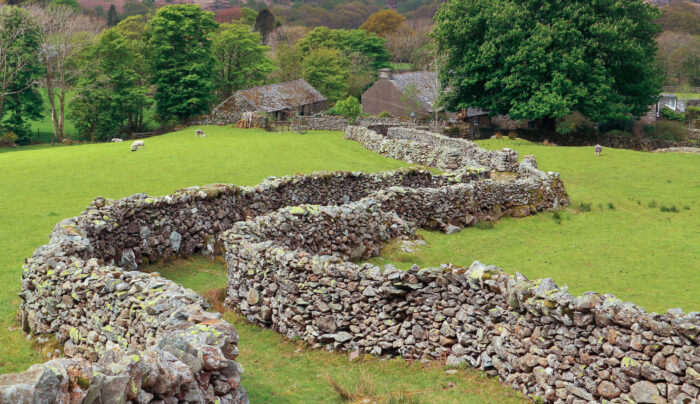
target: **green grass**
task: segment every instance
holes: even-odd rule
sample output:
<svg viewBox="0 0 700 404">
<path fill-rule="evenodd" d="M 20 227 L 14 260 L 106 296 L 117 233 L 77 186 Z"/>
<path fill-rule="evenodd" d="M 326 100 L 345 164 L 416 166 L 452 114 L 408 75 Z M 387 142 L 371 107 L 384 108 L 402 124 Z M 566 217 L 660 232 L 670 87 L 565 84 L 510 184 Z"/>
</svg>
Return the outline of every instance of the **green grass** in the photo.
<svg viewBox="0 0 700 404">
<path fill-rule="evenodd" d="M 700 99 L 700 94 L 696 93 L 674 93 L 678 98 L 679 99 L 685 100 L 692 99 Z"/>
<path fill-rule="evenodd" d="M 44 101 L 44 115 L 42 119 L 30 122 L 33 142 L 46 143 L 50 143 L 53 135 L 53 129 L 51 121 L 51 110 L 48 101 L 48 97 L 44 88 L 39 90 L 43 97 Z M 64 133 L 68 138 L 77 139 L 78 133 L 72 122 L 66 117 L 64 120 Z M 65 115 L 68 115 L 68 105 L 75 95 L 75 91 L 69 90 L 66 94 L 66 98 L 65 102 L 66 106 Z"/>
<path fill-rule="evenodd" d="M 183 187 L 217 182 L 253 185 L 268 176 L 311 172 L 319 170 L 351 170 L 380 171 L 406 166 L 405 163 L 385 158 L 364 149 L 357 143 L 342 140 L 342 133 L 312 132 L 306 135 L 284 133 L 272 134 L 257 130 L 239 130 L 214 126 L 203 128 L 208 136 L 204 139 L 194 137 L 194 128 L 146 139 L 146 148 L 134 153 L 129 151 L 130 142 L 59 146 L 41 145 L 0 150 L 0 256 L 0 373 L 20 371 L 41 360 L 14 321 L 19 302 L 21 266 L 24 258 L 30 256 L 37 247 L 48 242 L 48 236 L 55 223 L 64 218 L 78 215 L 97 196 L 120 198 L 134 193 L 145 192 L 154 195 L 165 195 Z"/>
<path fill-rule="evenodd" d="M 249 393 L 251 403 L 336 403 L 340 401 L 327 378 L 331 377 L 334 381 L 355 395 L 354 399 L 368 397 L 381 403 L 390 402 L 419 403 L 516 403 L 525 401 L 517 392 L 480 372 L 470 369 L 460 369 L 454 374 L 449 374 L 437 363 L 428 364 L 412 363 L 398 359 L 380 360 L 367 355 L 357 361 L 349 362 L 348 353 L 332 352 L 311 349 L 305 344 L 286 339 L 273 331 L 256 326 L 232 311 L 225 311 L 224 318 L 234 325 L 240 336 L 238 360 L 244 368 L 242 383 Z M 220 298 L 226 285 L 226 268 L 222 260 L 212 261 L 202 257 L 149 267 L 149 271 L 157 271 L 167 278 L 185 285 L 216 303 L 215 307 L 221 311 Z M 401 397 L 409 399 L 400 402 Z"/>
<path fill-rule="evenodd" d="M 664 155 L 606 148 L 600 158 L 595 158 L 592 147 L 549 147 L 520 140 L 495 139 L 477 142 L 492 150 L 508 146 L 518 151 L 520 155 L 535 154 L 541 169 L 560 172 L 572 201 L 572 208 L 559 213 L 544 213 L 528 218 L 498 220 L 492 229 L 469 228 L 452 235 L 426 231 L 418 231 L 428 243 L 413 254 L 402 253 L 395 245 L 386 248 L 381 258 L 371 259 L 376 264 L 393 263 L 405 269 L 415 262 L 423 267 L 448 262 L 466 266 L 475 260 L 500 266 L 510 273 L 520 271 L 529 278 L 551 277 L 560 285 L 568 285 L 572 295 L 589 290 L 615 294 L 621 299 L 635 302 L 649 311 L 663 312 L 670 307 L 682 307 L 686 312 L 700 310 L 700 196 L 700 156 L 669 153 Z M 673 211 L 669 208 L 660 211 L 659 206 L 688 207 Z"/>
<path fill-rule="evenodd" d="M 408 256 L 387 249 L 384 257 L 404 267 L 414 262 L 426 266 L 449 262 L 468 265 L 475 259 L 502 267 L 509 272 L 521 271 L 530 278 L 551 276 L 559 285 L 568 284 L 574 294 L 587 290 L 614 294 L 658 312 L 677 305 L 688 311 L 700 309 L 700 250 L 697 245 L 700 239 L 699 156 L 669 153 L 655 154 L 605 148 L 601 157 L 595 158 L 592 148 L 546 147 L 519 140 L 502 139 L 479 142 L 487 148 L 511 147 L 523 154 L 536 154 L 541 169 L 560 171 L 572 199 L 572 208 L 555 214 L 545 213 L 529 218 L 500 220 L 491 228 L 472 228 L 453 235 L 420 231 L 429 243 Z M 342 140 L 340 132 L 313 132 L 307 135 L 206 127 L 207 139 L 196 139 L 193 128 L 147 139 L 145 149 L 132 154 L 127 143 L 51 147 L 46 145 L 0 150 L 0 276 L 0 372 L 16 372 L 42 360 L 17 326 L 16 317 L 22 260 L 43 244 L 57 220 L 78 214 L 98 195 L 117 199 L 140 191 L 160 196 L 186 186 L 220 182 L 253 185 L 266 176 L 343 169 L 371 171 L 387 170 L 407 165 L 367 151 L 356 143 Z M 507 398 L 489 378 L 482 382 L 478 373 L 463 372 L 447 377 L 441 369 L 400 362 L 368 360 L 348 365 L 346 355 L 311 350 L 286 342 L 277 334 L 243 323 L 230 312 L 225 316 L 236 324 L 241 334 L 241 360 L 248 372 L 244 380 L 256 402 L 333 401 L 325 373 L 350 390 L 363 372 L 371 374 L 376 384 L 373 395 L 437 388 L 453 380 L 455 388 L 421 395 L 423 401 L 463 402 L 473 396 L 476 402 L 502 402 Z M 199 291 L 224 288 L 224 276 L 220 265 L 197 259 L 162 270 L 166 275 Z"/>
</svg>

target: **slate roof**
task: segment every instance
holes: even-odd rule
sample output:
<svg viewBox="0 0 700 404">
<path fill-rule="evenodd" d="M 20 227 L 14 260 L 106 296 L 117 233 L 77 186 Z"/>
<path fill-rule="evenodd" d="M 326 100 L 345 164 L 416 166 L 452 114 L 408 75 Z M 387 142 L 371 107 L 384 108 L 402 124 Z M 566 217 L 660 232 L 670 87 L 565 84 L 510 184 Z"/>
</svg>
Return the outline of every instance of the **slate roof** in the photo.
<svg viewBox="0 0 700 404">
<path fill-rule="evenodd" d="M 238 90 L 237 94 L 245 99 L 257 110 L 267 112 L 271 112 L 283 110 L 324 101 L 326 101 L 325 97 L 303 79 L 299 79 L 292 81 L 286 82 L 251 88 L 246 90 Z"/>
<path fill-rule="evenodd" d="M 439 91 L 438 84 L 435 72 L 425 71 L 418 72 L 394 73 L 392 78 L 388 80 L 395 85 L 400 91 L 405 93 L 406 89 L 415 84 L 417 101 L 420 102 L 424 109 L 428 111 L 433 111 L 433 105 L 435 98 Z"/>
</svg>

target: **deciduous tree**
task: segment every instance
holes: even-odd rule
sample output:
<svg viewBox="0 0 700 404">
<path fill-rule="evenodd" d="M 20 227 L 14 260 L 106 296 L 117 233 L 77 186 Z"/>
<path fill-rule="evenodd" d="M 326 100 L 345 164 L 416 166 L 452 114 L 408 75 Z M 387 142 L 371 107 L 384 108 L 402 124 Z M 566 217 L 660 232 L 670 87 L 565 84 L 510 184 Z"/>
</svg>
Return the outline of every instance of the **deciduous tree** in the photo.
<svg viewBox="0 0 700 404">
<path fill-rule="evenodd" d="M 402 15 L 392 9 L 385 9 L 372 14 L 360 27 L 360 29 L 383 37 L 396 31 L 405 22 L 406 18 Z"/>
<path fill-rule="evenodd" d="M 261 35 L 252 31 L 248 25 L 235 23 L 233 24 L 223 24 L 213 38 L 212 46 L 214 55 L 217 61 L 217 69 L 218 83 L 220 87 L 221 98 L 226 98 L 239 89 L 255 86 L 263 83 L 268 73 L 274 70 L 274 66 L 266 55 L 269 47 L 260 44 Z"/>
<path fill-rule="evenodd" d="M 442 86 L 449 89 L 447 103 L 453 109 L 475 107 L 488 109 L 492 114 L 507 114 L 516 119 L 538 119 L 544 128 L 552 131 L 555 119 L 577 111 L 595 121 L 599 121 L 644 114 L 660 90 L 660 76 L 654 62 L 656 47 L 654 41 L 660 30 L 654 21 L 659 11 L 640 0 L 591 2 L 586 0 L 451 0 L 442 6 L 436 17 L 435 38 L 445 62 L 440 72 Z"/>
<path fill-rule="evenodd" d="M 19 143 L 27 143 L 29 132 L 27 120 L 41 117 L 43 103 L 40 95 L 37 90 L 37 83 L 43 74 L 43 69 L 39 60 L 40 40 L 40 29 L 28 12 L 18 7 L 0 5 L 0 135 L 7 131 L 14 132 L 19 138 Z"/>
<path fill-rule="evenodd" d="M 201 10 L 200 5 L 181 4 L 162 7 L 147 24 L 147 34 L 153 83 L 156 87 L 155 97 L 157 114 L 162 121 L 174 118 L 181 120 L 209 111 L 210 104 L 213 100 L 215 60 L 212 53 L 210 36 L 217 27 L 213 19 L 213 13 Z"/>
<path fill-rule="evenodd" d="M 387 67 L 390 56 L 385 45 L 385 40 L 373 34 L 370 34 L 362 30 L 330 29 L 326 27 L 318 27 L 311 31 L 302 39 L 297 44 L 303 52 L 309 52 L 316 48 L 326 48 L 339 50 L 347 55 L 354 53 L 362 54 L 371 59 L 373 67 L 376 69 Z"/>
<path fill-rule="evenodd" d="M 329 101 L 333 102 L 346 96 L 348 76 L 348 60 L 339 50 L 326 48 L 315 48 L 304 58 L 304 79 L 309 83 L 326 97 Z"/>
<path fill-rule="evenodd" d="M 82 53 L 80 62 L 86 65 L 84 73 L 79 81 L 80 89 L 70 105 L 70 117 L 82 135 L 87 135 L 92 142 L 96 139 L 106 139 L 122 132 L 131 132 L 137 129 L 142 122 L 143 107 L 150 104 L 147 86 L 140 83 L 139 76 L 134 67 L 137 63 L 137 56 L 127 40 L 115 29 L 108 29 L 101 34 L 93 45 Z"/>
<path fill-rule="evenodd" d="M 46 87 L 48 102 L 50 107 L 53 132 L 57 141 L 61 142 L 64 138 L 66 94 L 75 84 L 82 73 L 84 66 L 77 64 L 75 59 L 89 44 L 98 27 L 90 18 L 71 7 L 61 6 L 51 6 L 47 7 L 33 6 L 30 10 L 40 23 L 41 29 L 41 48 L 42 59 L 46 72 Z"/>
</svg>

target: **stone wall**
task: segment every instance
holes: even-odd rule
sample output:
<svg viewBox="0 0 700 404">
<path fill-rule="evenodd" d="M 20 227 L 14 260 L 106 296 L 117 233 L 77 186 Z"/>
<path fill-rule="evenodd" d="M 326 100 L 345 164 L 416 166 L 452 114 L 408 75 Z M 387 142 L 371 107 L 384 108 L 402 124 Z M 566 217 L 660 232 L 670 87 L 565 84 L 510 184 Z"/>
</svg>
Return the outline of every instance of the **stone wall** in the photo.
<svg viewBox="0 0 700 404">
<path fill-rule="evenodd" d="M 131 271 L 104 263 L 95 247 L 100 243 L 89 236 L 93 226 L 98 227 L 103 223 L 86 214 L 60 222 L 54 229 L 49 243 L 37 249 L 23 267 L 20 318 L 23 329 L 33 334 L 54 336 L 68 358 L 54 360 L 45 364 L 34 366 L 20 375 L 0 375 L 0 402 L 109 403 L 113 402 L 156 403 L 171 402 L 248 403 L 247 394 L 240 383 L 241 367 L 236 363 L 238 336 L 234 328 L 222 319 L 220 314 L 205 312 L 209 305 L 192 291 L 157 275 Z"/>
<path fill-rule="evenodd" d="M 332 231 L 353 243 L 346 249 L 335 249 L 331 243 L 327 253 L 346 258 L 376 255 L 374 247 L 393 237 L 410 235 L 408 220 L 423 226 L 451 232 L 481 220 L 494 220 L 504 215 L 522 216 L 568 204 L 568 197 L 557 174 L 538 171 L 533 158 L 525 158 L 507 180 L 491 179 L 489 170 L 468 168 L 439 176 L 418 168 L 373 174 L 341 172 L 271 178 L 253 187 L 218 184 L 184 189 L 161 198 L 140 194 L 117 200 L 97 197 L 80 216 L 57 223 L 47 245 L 39 247 L 23 267 L 20 318 L 24 330 L 36 336 L 54 336 L 67 357 L 33 367 L 21 374 L 0 376 L 0 402 L 19 402 L 43 399 L 61 402 L 219 402 L 223 403 L 246 402 L 248 397 L 240 383 L 241 368 L 236 362 L 238 337 L 234 329 L 216 313 L 206 313 L 207 303 L 195 293 L 159 276 L 135 271 L 141 265 L 176 256 L 188 256 L 198 252 L 213 254 L 219 252 L 218 235 L 246 220 L 261 217 L 283 208 L 293 214 L 298 208 L 285 208 L 302 204 L 343 205 L 373 197 L 372 209 L 377 209 L 385 227 L 378 238 L 366 238 L 365 228 L 341 219 Z M 271 227 L 281 235 L 303 234 L 281 222 Z M 355 221 L 359 220 L 355 211 L 343 214 Z M 306 237 L 305 242 L 323 242 Z"/>
<path fill-rule="evenodd" d="M 408 205 L 407 212 L 431 211 L 440 197 L 419 198 L 386 204 L 397 196 L 384 194 L 339 207 L 303 206 L 289 208 L 234 225 L 233 229 L 223 234 L 229 271 L 227 305 L 240 309 L 250 320 L 293 338 L 335 349 L 421 360 L 445 360 L 448 365 L 466 364 L 496 376 L 529 396 L 560 403 L 615 402 L 694 402 L 699 398 L 700 378 L 700 313 L 685 314 L 675 308 L 664 315 L 648 313 L 633 304 L 621 302 L 613 296 L 588 292 L 575 298 L 548 278 L 530 281 L 518 273 L 512 276 L 495 267 L 475 262 L 467 269 L 445 264 L 438 268 L 412 268 L 404 272 L 388 264 L 384 269 L 370 264 L 357 264 L 349 261 L 376 255 L 381 244 L 391 237 L 412 237 L 416 226 L 388 209 Z M 472 184 L 460 184 L 447 187 L 458 195 L 461 188 Z"/>
<path fill-rule="evenodd" d="M 505 147 L 502 151 L 488 151 L 465 139 L 457 139 L 426 131 L 409 128 L 389 128 L 385 137 L 372 130 L 361 126 L 349 126 L 345 131 L 344 138 L 357 141 L 366 148 L 386 156 L 418 164 L 434 167 L 445 170 L 455 170 L 465 168 L 490 171 L 517 171 L 518 163 L 518 154 L 514 151 Z"/>
</svg>

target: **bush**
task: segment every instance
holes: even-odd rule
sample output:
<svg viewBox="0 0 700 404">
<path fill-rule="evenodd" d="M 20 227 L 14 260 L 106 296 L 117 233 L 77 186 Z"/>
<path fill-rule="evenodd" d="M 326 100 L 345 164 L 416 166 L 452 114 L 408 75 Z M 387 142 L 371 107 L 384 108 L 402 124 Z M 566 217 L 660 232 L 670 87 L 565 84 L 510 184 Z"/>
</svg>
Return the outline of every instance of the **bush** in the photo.
<svg viewBox="0 0 700 404">
<path fill-rule="evenodd" d="M 518 137 L 517 136 L 516 132 L 512 131 L 509 131 L 507 136 L 510 140 L 514 140 Z"/>
<path fill-rule="evenodd" d="M 344 100 L 339 100 L 333 108 L 341 115 L 348 119 L 348 123 L 353 124 L 358 116 L 361 114 L 361 106 L 357 98 L 349 96 Z"/>
<path fill-rule="evenodd" d="M 674 141 L 683 141 L 686 136 L 686 129 L 682 123 L 675 121 L 658 121 L 653 125 L 645 128 L 645 132 L 652 137 L 659 139 L 662 139 Z"/>
<path fill-rule="evenodd" d="M 676 112 L 673 110 L 667 107 L 663 107 L 661 113 L 661 114 L 663 118 L 668 120 L 680 122 L 684 122 L 686 119 L 685 114 Z"/>
<path fill-rule="evenodd" d="M 557 123 L 556 132 L 560 135 L 568 135 L 577 134 L 579 135 L 584 134 L 588 134 L 595 130 L 595 129 L 591 121 L 579 112 L 576 111 L 559 119 Z"/>
<path fill-rule="evenodd" d="M 686 110 L 685 115 L 687 120 L 691 125 L 696 121 L 700 120 L 700 107 L 696 106 L 690 106 L 692 107 L 687 107 Z"/>
<path fill-rule="evenodd" d="M 614 129 L 607 132 L 606 131 L 606 135 L 616 137 L 631 137 L 632 135 L 632 133 L 625 131 L 617 129 Z"/>
<path fill-rule="evenodd" d="M 376 116 L 379 118 L 393 118 L 393 116 L 387 111 L 385 110 L 381 112 Z"/>
<path fill-rule="evenodd" d="M 670 205 L 672 206 L 660 206 L 660 208 L 659 208 L 661 212 L 670 212 L 675 213 L 679 212 L 679 211 L 675 205 Z"/>
<path fill-rule="evenodd" d="M 18 135 L 12 132 L 8 131 L 2 137 L 2 145 L 9 147 L 14 147 L 19 138 Z"/>
</svg>

